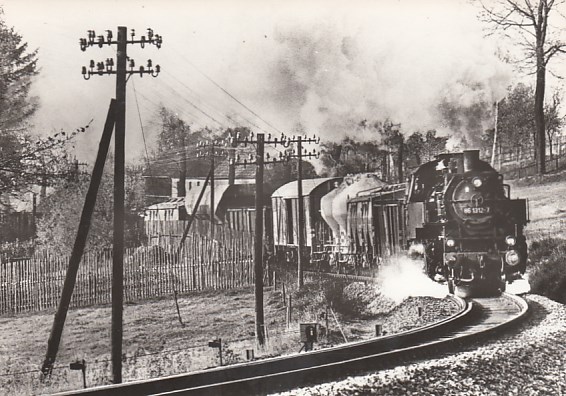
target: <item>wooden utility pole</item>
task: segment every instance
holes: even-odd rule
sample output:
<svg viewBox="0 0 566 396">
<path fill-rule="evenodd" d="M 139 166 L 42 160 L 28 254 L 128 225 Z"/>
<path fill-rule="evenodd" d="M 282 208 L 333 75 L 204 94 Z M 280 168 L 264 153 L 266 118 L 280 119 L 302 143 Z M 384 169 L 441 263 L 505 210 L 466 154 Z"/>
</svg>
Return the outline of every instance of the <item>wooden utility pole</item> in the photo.
<svg viewBox="0 0 566 396">
<path fill-rule="evenodd" d="M 146 67 L 140 67 L 138 71 L 134 71 L 135 63 L 133 59 L 129 59 L 130 70 L 127 70 L 128 63 L 127 50 L 127 44 L 140 44 L 142 48 L 147 44 L 153 44 L 160 48 L 162 43 L 161 35 L 154 35 L 153 30 L 148 28 L 148 35 L 136 41 L 134 29 L 130 32 L 131 40 L 127 39 L 127 27 L 119 26 L 117 34 L 117 41 L 112 41 L 112 32 L 108 30 L 106 38 L 102 36 L 97 36 L 93 30 L 88 32 L 88 39 L 80 39 L 81 50 L 85 51 L 87 47 L 96 45 L 100 46 L 117 44 L 116 69 L 114 71 L 114 60 L 109 58 L 104 62 L 98 62 L 90 61 L 90 71 L 86 67 L 82 68 L 83 77 L 88 80 L 93 75 L 116 74 L 115 144 L 114 195 L 113 252 L 112 287 L 112 361 L 113 383 L 122 383 L 122 350 L 123 328 L 123 284 L 124 224 L 125 212 L 124 208 L 125 192 L 124 184 L 125 174 L 125 129 L 126 107 L 126 86 L 127 76 L 134 74 L 150 74 L 155 77 L 160 73 L 160 66 L 156 65 L 153 70 L 152 61 L 148 60 Z"/>
<path fill-rule="evenodd" d="M 205 149 L 197 153 L 197 157 L 209 157 L 210 161 L 210 167 L 211 171 L 210 176 L 210 237 L 214 239 L 215 211 L 215 157 L 224 155 L 223 150 L 216 150 L 220 143 L 216 140 L 209 141 L 211 142 L 202 141 L 198 143 L 197 147 Z"/>
<path fill-rule="evenodd" d="M 494 167 L 495 165 L 495 160 L 497 144 L 498 130 L 498 102 L 494 102 L 494 134 L 492 151 L 491 166 Z"/>
<path fill-rule="evenodd" d="M 263 298 L 263 240 L 264 234 L 263 225 L 263 183 L 264 165 L 270 164 L 281 163 L 276 158 L 272 160 L 265 160 L 264 153 L 265 144 L 284 145 L 284 138 L 271 140 L 270 136 L 266 142 L 264 134 L 258 133 L 255 141 L 252 134 L 250 137 L 240 138 L 239 134 L 230 137 L 231 146 L 234 148 L 240 143 L 249 144 L 256 144 L 256 154 L 255 159 L 240 161 L 239 156 L 230 160 L 230 165 L 234 166 L 239 165 L 247 166 L 252 165 L 256 165 L 256 186 L 255 209 L 254 259 L 254 277 L 255 307 L 256 319 L 255 323 L 256 331 L 256 338 L 259 345 L 264 345 L 265 341 L 264 313 Z"/>
<path fill-rule="evenodd" d="M 114 179 L 113 258 L 112 283 L 112 360 L 113 383 L 122 383 L 122 350 L 123 328 L 123 265 L 124 243 L 124 209 L 125 189 L 124 185 L 125 173 L 125 126 L 126 104 L 126 93 L 127 31 L 126 27 L 118 27 L 117 42 L 117 51 L 116 98 L 117 104 L 115 134 L 115 160 Z"/>
<path fill-rule="evenodd" d="M 112 98 L 109 108 L 94 167 L 92 173 L 91 179 L 83 207 L 79 224 L 65 279 L 61 296 L 55 316 L 48 342 L 48 346 L 46 356 L 42 368 L 43 375 L 47 376 L 51 374 L 55 361 L 59 347 L 67 314 L 71 301 L 81 258 L 85 248 L 91 221 L 95 206 L 98 191 L 102 177 L 106 158 L 110 144 L 115 121 L 116 102 Z"/>
<path fill-rule="evenodd" d="M 297 260 L 298 288 L 302 288 L 304 283 L 303 274 L 303 252 L 305 243 L 304 238 L 305 219 L 304 216 L 304 204 L 302 184 L 302 139 L 299 135 L 297 142 L 297 150 L 298 154 L 297 161 L 297 181 L 298 203 L 298 251 Z"/>
<path fill-rule="evenodd" d="M 297 152 L 294 154 L 288 155 L 289 158 L 297 158 L 297 176 L 298 218 L 298 241 L 297 262 L 298 288 L 301 289 L 304 284 L 304 276 L 303 272 L 304 268 L 304 261 L 305 233 L 305 216 L 302 177 L 302 162 L 303 158 L 318 158 L 320 154 L 313 151 L 309 153 L 305 150 L 304 153 L 302 143 L 319 143 L 320 140 L 315 137 L 309 138 L 299 136 L 296 138 L 294 137 L 287 141 L 297 143 Z"/>
<path fill-rule="evenodd" d="M 264 345 L 265 339 L 264 314 L 263 303 L 263 185 L 264 163 L 264 134 L 258 132 L 257 137 L 256 162 L 256 186 L 255 209 L 255 229 L 254 252 L 255 298 L 256 330 L 257 340 L 260 345 Z"/>
</svg>

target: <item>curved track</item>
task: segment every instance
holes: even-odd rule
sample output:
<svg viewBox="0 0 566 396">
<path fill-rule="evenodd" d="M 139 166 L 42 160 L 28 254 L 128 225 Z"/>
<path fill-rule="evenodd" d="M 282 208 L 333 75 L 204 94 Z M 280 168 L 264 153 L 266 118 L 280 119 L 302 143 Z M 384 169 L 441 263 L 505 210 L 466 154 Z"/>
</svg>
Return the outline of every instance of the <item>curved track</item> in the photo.
<svg viewBox="0 0 566 396">
<path fill-rule="evenodd" d="M 274 358 L 169 377 L 82 390 L 63 394 L 114 395 L 146 395 L 155 394 L 178 395 L 244 395 L 263 394 L 291 389 L 301 386 L 335 380 L 352 375 L 400 365 L 416 359 L 430 357 L 453 350 L 462 344 L 472 342 L 501 331 L 515 324 L 527 315 L 528 304 L 520 297 L 505 294 L 499 297 L 476 299 L 465 301 L 458 299 L 462 307 L 459 313 L 443 321 L 421 328 L 389 336 L 375 338 L 368 341 L 350 343 L 331 348 L 285 357 Z"/>
</svg>

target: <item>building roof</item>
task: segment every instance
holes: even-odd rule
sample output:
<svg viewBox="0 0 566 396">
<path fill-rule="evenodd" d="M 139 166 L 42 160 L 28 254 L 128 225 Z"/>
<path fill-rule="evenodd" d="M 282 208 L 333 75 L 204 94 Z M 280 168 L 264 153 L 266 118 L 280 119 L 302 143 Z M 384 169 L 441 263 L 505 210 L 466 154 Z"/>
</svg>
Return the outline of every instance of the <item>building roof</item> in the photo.
<svg viewBox="0 0 566 396">
<path fill-rule="evenodd" d="M 180 169 L 180 156 L 177 154 L 169 157 L 164 156 L 156 160 L 154 164 L 150 164 L 144 170 L 143 177 L 163 177 L 178 178 Z M 205 159 L 189 159 L 187 162 L 187 178 L 206 178 L 210 169 L 209 161 Z M 255 166 L 236 166 L 235 179 L 255 179 Z M 229 165 L 227 159 L 216 162 L 215 173 L 215 179 L 228 179 L 229 171 Z"/>
<path fill-rule="evenodd" d="M 166 201 L 158 203 L 151 205 L 146 209 L 150 210 L 159 210 L 176 209 L 180 207 L 184 206 L 184 197 L 181 197 L 177 198 L 172 198 Z"/>
<path fill-rule="evenodd" d="M 315 188 L 325 183 L 334 181 L 338 182 L 343 179 L 340 177 L 335 177 L 331 178 L 325 178 L 303 179 L 302 182 L 302 192 L 303 196 L 307 196 L 311 194 Z M 292 181 L 280 187 L 272 194 L 272 198 L 297 198 L 298 194 L 298 181 Z"/>
</svg>

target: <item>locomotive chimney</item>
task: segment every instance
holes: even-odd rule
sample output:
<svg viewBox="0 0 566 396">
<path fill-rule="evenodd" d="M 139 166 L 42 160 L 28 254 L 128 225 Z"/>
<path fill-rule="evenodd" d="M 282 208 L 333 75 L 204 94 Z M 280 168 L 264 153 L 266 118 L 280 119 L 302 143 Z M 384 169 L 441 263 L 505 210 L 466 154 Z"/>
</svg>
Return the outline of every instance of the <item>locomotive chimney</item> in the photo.
<svg viewBox="0 0 566 396">
<path fill-rule="evenodd" d="M 476 168 L 479 161 L 479 157 L 480 151 L 478 150 L 466 150 L 463 152 L 464 172 L 468 172 L 473 170 Z"/>
</svg>

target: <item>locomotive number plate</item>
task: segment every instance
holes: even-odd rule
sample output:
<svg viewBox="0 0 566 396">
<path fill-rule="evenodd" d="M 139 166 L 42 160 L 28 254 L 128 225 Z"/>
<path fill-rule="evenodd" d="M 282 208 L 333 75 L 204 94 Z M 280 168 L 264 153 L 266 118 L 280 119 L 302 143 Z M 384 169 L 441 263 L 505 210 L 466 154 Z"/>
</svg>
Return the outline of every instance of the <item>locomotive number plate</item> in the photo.
<svg viewBox="0 0 566 396">
<path fill-rule="evenodd" d="M 490 207 L 464 207 L 463 210 L 464 214 L 480 214 L 478 215 L 489 214 L 490 212 Z"/>
</svg>

